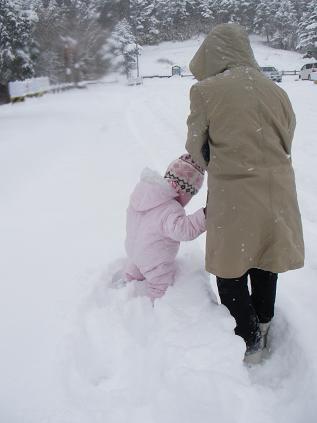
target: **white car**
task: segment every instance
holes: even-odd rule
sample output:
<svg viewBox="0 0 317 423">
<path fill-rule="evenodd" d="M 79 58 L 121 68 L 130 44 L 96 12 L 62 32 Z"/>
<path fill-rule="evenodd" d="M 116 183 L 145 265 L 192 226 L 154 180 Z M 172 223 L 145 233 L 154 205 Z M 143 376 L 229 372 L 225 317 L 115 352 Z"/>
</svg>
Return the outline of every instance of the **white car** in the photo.
<svg viewBox="0 0 317 423">
<path fill-rule="evenodd" d="M 303 66 L 300 71 L 299 78 L 303 80 L 317 80 L 317 62 L 313 62 L 315 63 L 309 63 Z"/>
<path fill-rule="evenodd" d="M 263 66 L 265 67 L 261 67 L 261 71 L 270 79 L 277 82 L 282 82 L 282 73 L 279 72 L 275 67 L 271 66 Z"/>
</svg>

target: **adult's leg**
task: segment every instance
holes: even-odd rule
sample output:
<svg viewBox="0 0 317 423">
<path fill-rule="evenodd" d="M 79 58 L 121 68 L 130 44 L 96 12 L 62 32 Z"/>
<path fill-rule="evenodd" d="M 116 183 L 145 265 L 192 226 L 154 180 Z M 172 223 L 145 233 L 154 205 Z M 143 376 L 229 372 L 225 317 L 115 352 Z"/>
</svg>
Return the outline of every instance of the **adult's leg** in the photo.
<svg viewBox="0 0 317 423">
<path fill-rule="evenodd" d="M 260 323 L 266 323 L 270 322 L 274 315 L 274 309 L 276 294 L 276 290 L 278 274 L 263 270 L 259 269 L 250 269 L 249 273 L 251 282 L 251 292 L 252 290 L 251 298 L 253 306 L 256 312 L 259 319 Z"/>
<path fill-rule="evenodd" d="M 249 292 L 247 283 L 248 279 L 248 272 L 239 278 L 230 279 L 217 277 L 218 290 L 221 301 L 229 310 L 232 316 L 235 318 L 237 325 L 235 329 L 235 333 L 244 339 L 248 348 L 254 348 L 256 349 L 260 341 L 259 321 L 253 306 Z"/>
</svg>

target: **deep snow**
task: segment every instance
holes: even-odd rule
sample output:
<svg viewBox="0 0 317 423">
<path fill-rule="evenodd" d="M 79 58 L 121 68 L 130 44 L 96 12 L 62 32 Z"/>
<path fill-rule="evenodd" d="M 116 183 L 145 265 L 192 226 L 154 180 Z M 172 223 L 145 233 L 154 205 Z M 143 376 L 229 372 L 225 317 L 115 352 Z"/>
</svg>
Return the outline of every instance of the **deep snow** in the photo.
<svg viewBox="0 0 317 423">
<path fill-rule="evenodd" d="M 0 280 L 1 284 L 0 323 L 0 421 L 7 423 L 192 423 L 196 422 L 313 423 L 316 418 L 317 370 L 316 313 L 317 237 L 316 158 L 316 85 L 289 77 L 281 84 L 291 98 L 298 120 L 293 152 L 299 200 L 303 218 L 307 257 L 306 268 L 280 275 L 275 319 L 271 335 L 272 355 L 261 365 L 250 370 L 243 365 L 244 343 L 233 332 L 234 322 L 225 308 L 216 304 L 213 292 L 215 281 L 203 272 L 204 237 L 182 246 L 178 261 L 179 271 L 177 282 L 153 309 L 146 297 L 134 297 L 134 285 L 116 290 L 109 288 L 111 277 L 120 267 L 124 254 L 125 211 L 130 193 L 144 166 L 163 172 L 167 164 L 184 151 L 189 89 L 193 79 L 150 80 L 140 87 L 128 87 L 124 84 L 98 85 L 85 90 L 43 97 L 0 109 Z M 182 65 L 187 63 L 197 46 L 196 41 L 168 44 L 143 50 L 143 71 L 156 72 L 158 58 L 170 58 Z M 269 49 L 254 39 L 256 57 L 260 63 L 299 68 L 302 61 L 299 55 Z M 203 189 L 187 209 L 192 211 L 203 205 L 206 193 Z"/>
</svg>

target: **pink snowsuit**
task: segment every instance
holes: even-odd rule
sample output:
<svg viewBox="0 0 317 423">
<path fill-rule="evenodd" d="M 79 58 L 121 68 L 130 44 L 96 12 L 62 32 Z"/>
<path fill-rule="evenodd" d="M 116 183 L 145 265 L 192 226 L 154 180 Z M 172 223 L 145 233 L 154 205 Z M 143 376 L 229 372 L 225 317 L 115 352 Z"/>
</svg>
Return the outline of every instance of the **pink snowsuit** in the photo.
<svg viewBox="0 0 317 423">
<path fill-rule="evenodd" d="M 141 175 L 141 179 L 132 193 L 127 213 L 127 233 L 125 245 L 129 261 L 125 271 L 126 280 L 146 280 L 149 297 L 153 300 L 162 296 L 169 286 L 173 284 L 176 270 L 175 260 L 181 241 L 193 240 L 206 230 L 205 216 L 202 208 L 191 215 L 186 216 L 184 208 L 176 199 L 177 193 L 164 178 L 157 173 L 146 168 Z"/>
</svg>

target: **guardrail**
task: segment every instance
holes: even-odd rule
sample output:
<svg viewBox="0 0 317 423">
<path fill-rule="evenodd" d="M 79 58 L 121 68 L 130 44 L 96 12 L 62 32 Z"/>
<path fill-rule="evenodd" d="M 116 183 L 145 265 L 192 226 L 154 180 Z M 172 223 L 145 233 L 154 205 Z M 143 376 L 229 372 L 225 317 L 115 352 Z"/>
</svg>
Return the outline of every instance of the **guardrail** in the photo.
<svg viewBox="0 0 317 423">
<path fill-rule="evenodd" d="M 47 93 L 56 93 L 71 89 L 78 88 L 85 88 L 87 84 L 96 83 L 96 81 L 91 81 L 76 83 L 65 83 L 50 85 L 49 78 L 47 77 L 41 77 L 37 78 L 34 78 L 21 81 L 13 81 L 8 83 L 8 87 L 10 100 L 13 103 L 24 101 L 28 97 L 38 97 L 43 95 Z"/>
<path fill-rule="evenodd" d="M 50 85 L 48 77 L 41 77 L 39 78 L 34 78 L 22 81 L 12 81 L 8 83 L 8 91 L 7 89 L 2 97 L 1 96 L 2 92 L 0 90 L 0 106 L 6 104 L 10 102 L 12 103 L 23 102 L 26 98 L 31 97 L 39 97 L 47 93 L 57 93 L 72 89 L 80 89 L 85 88 L 89 85 L 100 84 L 113 84 L 119 82 L 116 80 L 107 81 L 97 80 L 92 80 L 82 81 L 78 83 L 63 83 L 52 85 Z M 0 84 L 0 88 L 2 87 Z"/>
<path fill-rule="evenodd" d="M 9 94 L 11 102 L 15 102 L 22 101 L 27 97 L 31 97 L 38 96 L 42 95 L 50 90 L 50 83 L 48 77 L 39 77 L 37 78 L 28 79 L 21 81 L 13 81 L 9 82 L 8 86 Z"/>
<path fill-rule="evenodd" d="M 14 103 L 15 102 L 24 101 L 26 97 L 31 97 L 40 96 L 46 93 L 51 92 L 55 93 L 75 88 L 84 88 L 87 84 L 102 83 L 102 81 L 90 81 L 82 82 L 78 84 L 72 83 L 65 83 L 54 85 L 50 85 L 49 78 L 47 77 L 41 77 L 37 78 L 28 79 L 23 81 L 15 81 L 9 82 L 8 86 L 9 90 L 10 101 Z M 183 78 L 194 78 L 193 74 L 186 74 L 178 73 L 180 74 L 160 75 L 159 74 L 153 75 L 146 75 L 142 76 L 142 79 L 152 79 L 157 78 L 162 79 L 166 78 L 168 79 L 177 76 Z M 285 70 L 280 72 L 283 76 L 292 75 L 297 75 L 301 72 L 297 70 Z"/>
</svg>

